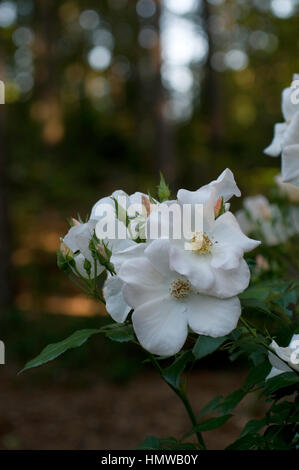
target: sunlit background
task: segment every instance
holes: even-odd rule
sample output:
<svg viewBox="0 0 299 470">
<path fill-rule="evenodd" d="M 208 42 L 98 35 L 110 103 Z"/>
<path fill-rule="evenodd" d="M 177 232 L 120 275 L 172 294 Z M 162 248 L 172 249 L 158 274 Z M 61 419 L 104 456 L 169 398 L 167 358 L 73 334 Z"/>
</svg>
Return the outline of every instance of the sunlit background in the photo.
<svg viewBox="0 0 299 470">
<path fill-rule="evenodd" d="M 281 90 L 290 84 L 293 72 L 299 72 L 299 0 L 111 0 L 91 1 L 9 0 L 0 2 L 0 79 L 5 83 L 6 103 L 0 111 L 0 302 L 5 320 L 16 333 L 14 346 L 8 353 L 13 360 L 22 361 L 31 358 L 48 339 L 57 341 L 62 324 L 68 333 L 77 322 L 96 321 L 106 313 L 100 305 L 82 295 L 55 266 L 59 239 L 68 229 L 67 217 L 86 217 L 97 199 L 120 188 L 128 192 L 149 191 L 154 195 L 161 169 L 174 192 L 181 186 L 195 189 L 213 179 L 226 167 L 231 168 L 244 195 L 267 194 L 281 163 L 262 154 L 272 138 L 273 123 L 281 121 L 280 98 Z M 30 322 L 30 342 L 22 332 L 24 319 Z M 0 444 L 7 448 L 19 447 L 14 440 L 2 442 L 0 425 Z M 120 366 L 115 365 L 115 375 L 126 375 Z M 234 201 L 234 210 L 240 206 L 240 202 Z"/>
</svg>

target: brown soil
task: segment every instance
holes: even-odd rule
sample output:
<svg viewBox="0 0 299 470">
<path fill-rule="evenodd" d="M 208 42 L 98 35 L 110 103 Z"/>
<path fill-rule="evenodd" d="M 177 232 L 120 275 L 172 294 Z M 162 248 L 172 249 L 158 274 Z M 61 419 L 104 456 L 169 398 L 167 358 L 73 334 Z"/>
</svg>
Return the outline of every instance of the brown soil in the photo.
<svg viewBox="0 0 299 470">
<path fill-rule="evenodd" d="M 0 411 L 0 449 L 135 449 L 148 434 L 160 437 L 174 436 L 180 437 L 191 428 L 183 407 L 174 394 L 155 373 L 147 373 L 134 378 L 127 385 L 122 385 L 105 382 L 97 377 L 88 377 L 89 386 L 73 387 L 67 377 L 62 383 L 54 381 L 42 385 L 22 376 L 16 376 L 17 369 L 4 366 L 1 370 Z M 238 372 L 225 372 L 203 370 L 192 373 L 189 379 L 189 397 L 196 412 L 217 394 L 227 394 L 240 386 L 245 374 Z M 239 406 L 235 412 L 236 416 L 218 430 L 204 434 L 209 449 L 223 449 L 237 437 L 247 420 L 260 416 L 265 405 L 251 394 Z"/>
</svg>

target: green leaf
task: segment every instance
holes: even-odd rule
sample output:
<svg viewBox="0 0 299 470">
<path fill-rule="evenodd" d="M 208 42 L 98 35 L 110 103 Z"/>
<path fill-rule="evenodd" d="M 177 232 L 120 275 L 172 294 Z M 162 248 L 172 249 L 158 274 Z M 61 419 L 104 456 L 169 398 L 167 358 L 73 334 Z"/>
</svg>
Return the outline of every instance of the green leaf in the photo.
<svg viewBox="0 0 299 470">
<path fill-rule="evenodd" d="M 287 308 L 291 304 L 296 304 L 297 300 L 297 295 L 295 289 L 296 285 L 286 282 L 274 283 L 270 283 L 262 286 L 260 285 L 251 287 L 241 294 L 240 293 L 240 298 L 243 308 L 248 309 L 256 309 L 266 314 L 276 320 L 283 322 L 286 319 L 283 319 L 277 314 L 282 313 L 290 317 L 291 311 Z"/>
<path fill-rule="evenodd" d="M 269 287 L 259 286 L 255 286 L 249 288 L 239 295 L 240 300 L 251 299 L 257 300 L 260 301 L 264 301 L 269 298 L 270 293 L 270 291 Z"/>
<path fill-rule="evenodd" d="M 212 430 L 221 426 L 225 424 L 233 415 L 231 414 L 227 414 L 222 416 L 208 419 L 209 420 L 204 421 L 196 426 L 189 432 L 183 437 L 184 439 L 189 437 L 197 432 L 203 432 Z"/>
<path fill-rule="evenodd" d="M 240 389 L 233 392 L 226 397 L 224 399 L 215 409 L 215 410 L 220 412 L 224 415 L 228 413 L 234 409 L 241 401 L 245 396 L 247 392 L 241 389 Z"/>
<path fill-rule="evenodd" d="M 256 366 L 251 369 L 243 385 L 244 389 L 249 390 L 254 386 L 263 382 L 269 373 L 271 369 L 271 365 L 269 361 L 266 361 Z"/>
<path fill-rule="evenodd" d="M 170 199 L 170 194 L 171 196 L 170 190 L 167 184 L 166 183 L 162 173 L 160 171 L 160 182 L 158 188 L 158 193 L 159 201 L 162 202 L 166 201 L 166 200 Z"/>
<path fill-rule="evenodd" d="M 192 351 L 196 359 L 200 359 L 212 353 L 218 349 L 225 341 L 227 338 L 227 336 L 222 337 L 214 338 L 207 336 L 203 336 L 203 335 L 198 338 Z"/>
<path fill-rule="evenodd" d="M 262 441 L 262 437 L 258 434 L 254 433 L 249 433 L 246 435 L 238 439 L 232 444 L 228 446 L 225 450 L 248 450 L 252 449 L 257 448 L 259 443 Z"/>
<path fill-rule="evenodd" d="M 292 411 L 294 406 L 294 410 L 295 412 L 295 407 L 294 403 L 287 401 L 283 401 L 275 405 L 272 406 L 268 413 L 268 423 L 277 424 L 282 424 L 285 422 L 296 422 L 296 415 L 293 415 Z"/>
<path fill-rule="evenodd" d="M 263 437 L 266 443 L 267 449 L 274 450 L 286 450 L 290 449 L 293 435 L 292 430 L 292 426 L 271 425 L 266 429 Z"/>
<path fill-rule="evenodd" d="M 169 384 L 175 388 L 179 388 L 181 375 L 185 369 L 186 365 L 194 360 L 192 352 L 190 350 L 186 351 L 185 351 L 177 358 L 175 360 L 168 368 L 163 371 L 163 377 Z"/>
<path fill-rule="evenodd" d="M 264 337 L 259 336 L 257 337 L 247 336 L 239 339 L 235 341 L 230 351 L 230 360 L 234 360 L 242 354 L 246 353 L 248 355 L 254 353 L 260 352 L 262 354 L 266 355 L 267 351 L 263 344 L 260 342 L 264 341 Z"/>
<path fill-rule="evenodd" d="M 157 450 L 161 448 L 161 443 L 159 439 L 153 436 L 147 436 L 143 442 L 137 447 L 137 450 Z"/>
<path fill-rule="evenodd" d="M 266 420 L 264 417 L 263 419 L 257 420 L 251 420 L 247 423 L 243 429 L 240 437 L 242 438 L 248 434 L 256 433 L 257 432 L 263 427 L 267 424 Z"/>
<path fill-rule="evenodd" d="M 202 409 L 199 414 L 199 417 L 203 417 L 204 416 L 208 413 L 213 412 L 217 409 L 217 407 L 223 398 L 223 396 L 221 395 L 219 395 L 214 398 L 203 408 Z"/>
<path fill-rule="evenodd" d="M 281 374 L 280 374 L 267 380 L 264 391 L 263 390 L 263 395 L 270 395 L 276 391 L 282 388 L 289 387 L 293 385 L 295 385 L 299 383 L 299 375 L 294 372 L 286 372 Z"/>
<path fill-rule="evenodd" d="M 79 330 L 77 331 L 67 338 L 57 343 L 50 344 L 45 348 L 42 351 L 37 357 L 30 361 L 26 363 L 25 367 L 19 372 L 21 373 L 31 368 L 37 367 L 46 363 L 56 358 L 68 350 L 74 348 L 79 347 L 85 343 L 90 336 L 100 333 L 102 329 L 85 329 L 83 330 Z"/>
<path fill-rule="evenodd" d="M 283 298 L 278 299 L 277 302 L 282 308 L 284 313 L 288 315 L 288 316 L 292 316 L 292 310 L 291 310 L 287 308 L 291 305 L 296 305 L 297 303 L 297 293 L 295 289 L 291 290 L 286 291 L 282 297 Z"/>
<path fill-rule="evenodd" d="M 254 299 L 243 299 L 245 300 L 241 300 L 243 310 L 244 309 L 246 309 L 257 310 L 262 313 L 265 314 L 270 317 L 279 322 L 284 323 L 283 319 L 279 316 L 271 311 L 268 304 L 262 301 Z"/>
<path fill-rule="evenodd" d="M 247 329 L 243 326 L 235 328 L 228 336 L 228 339 L 231 339 L 232 341 L 236 341 L 243 335 L 241 334 L 247 333 Z"/>
<path fill-rule="evenodd" d="M 106 332 L 106 337 L 107 337 L 112 340 L 118 342 L 127 342 L 131 341 L 135 339 L 135 335 L 134 333 L 133 326 L 131 325 L 116 324 L 116 325 L 112 327 L 109 331 Z"/>
</svg>

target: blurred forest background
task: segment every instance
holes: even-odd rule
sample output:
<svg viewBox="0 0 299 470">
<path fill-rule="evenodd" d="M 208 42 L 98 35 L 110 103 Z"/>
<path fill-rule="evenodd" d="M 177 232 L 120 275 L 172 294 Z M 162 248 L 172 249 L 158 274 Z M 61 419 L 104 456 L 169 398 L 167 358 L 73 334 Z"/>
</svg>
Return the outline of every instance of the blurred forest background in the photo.
<svg viewBox="0 0 299 470">
<path fill-rule="evenodd" d="M 7 362 L 21 364 L 35 355 L 50 341 L 55 342 L 79 327 L 95 325 L 106 320 L 102 306 L 84 297 L 55 266 L 59 239 L 68 229 L 67 218 L 79 214 L 85 219 L 95 201 L 121 187 L 128 193 L 147 190 L 154 194 L 161 170 L 174 191 L 181 187 L 195 189 L 215 178 L 227 167 L 232 168 L 243 195 L 267 194 L 280 167 L 280 159 L 272 159 L 263 154 L 263 149 L 271 142 L 274 123 L 281 121 L 280 96 L 283 88 L 290 85 L 292 74 L 299 71 L 299 0 L 71 0 L 56 2 L 48 0 L 0 0 L 0 78 L 6 85 L 6 104 L 0 107 L 0 274 L 1 339 L 6 343 Z M 34 385 L 47 387 L 50 378 L 57 384 L 71 382 L 65 371 L 74 368 L 100 370 L 105 378 L 123 381 L 140 369 L 140 359 L 134 348 L 119 346 L 98 339 L 40 372 L 30 372 L 26 378 L 16 378 L 17 365 L 8 378 L 24 388 L 23 398 Z M 0 426 L 0 447 L 8 448 L 31 447 L 37 436 L 24 442 L 16 433 L 13 418 L 9 415 Z M 39 447 L 44 449 L 50 438 L 47 433 Z M 88 444 L 69 443 L 78 447 L 95 445 L 91 439 Z M 234 201 L 233 209 L 240 207 L 240 201 Z"/>
</svg>

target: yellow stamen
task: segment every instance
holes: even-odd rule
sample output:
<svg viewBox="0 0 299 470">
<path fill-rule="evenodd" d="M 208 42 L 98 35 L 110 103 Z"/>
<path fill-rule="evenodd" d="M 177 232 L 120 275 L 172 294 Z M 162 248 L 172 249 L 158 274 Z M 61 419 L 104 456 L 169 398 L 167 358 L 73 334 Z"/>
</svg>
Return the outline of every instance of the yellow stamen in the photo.
<svg viewBox="0 0 299 470">
<path fill-rule="evenodd" d="M 171 285 L 170 292 L 172 296 L 173 297 L 178 300 L 180 300 L 186 297 L 192 292 L 192 288 L 190 282 L 187 280 L 178 279 L 174 281 L 173 281 Z"/>
<path fill-rule="evenodd" d="M 185 243 L 185 249 L 190 250 L 196 253 L 201 254 L 210 254 L 211 252 L 211 247 L 213 246 L 213 242 L 210 239 L 206 233 L 201 232 L 197 232 L 192 235 L 191 241 Z"/>
</svg>

